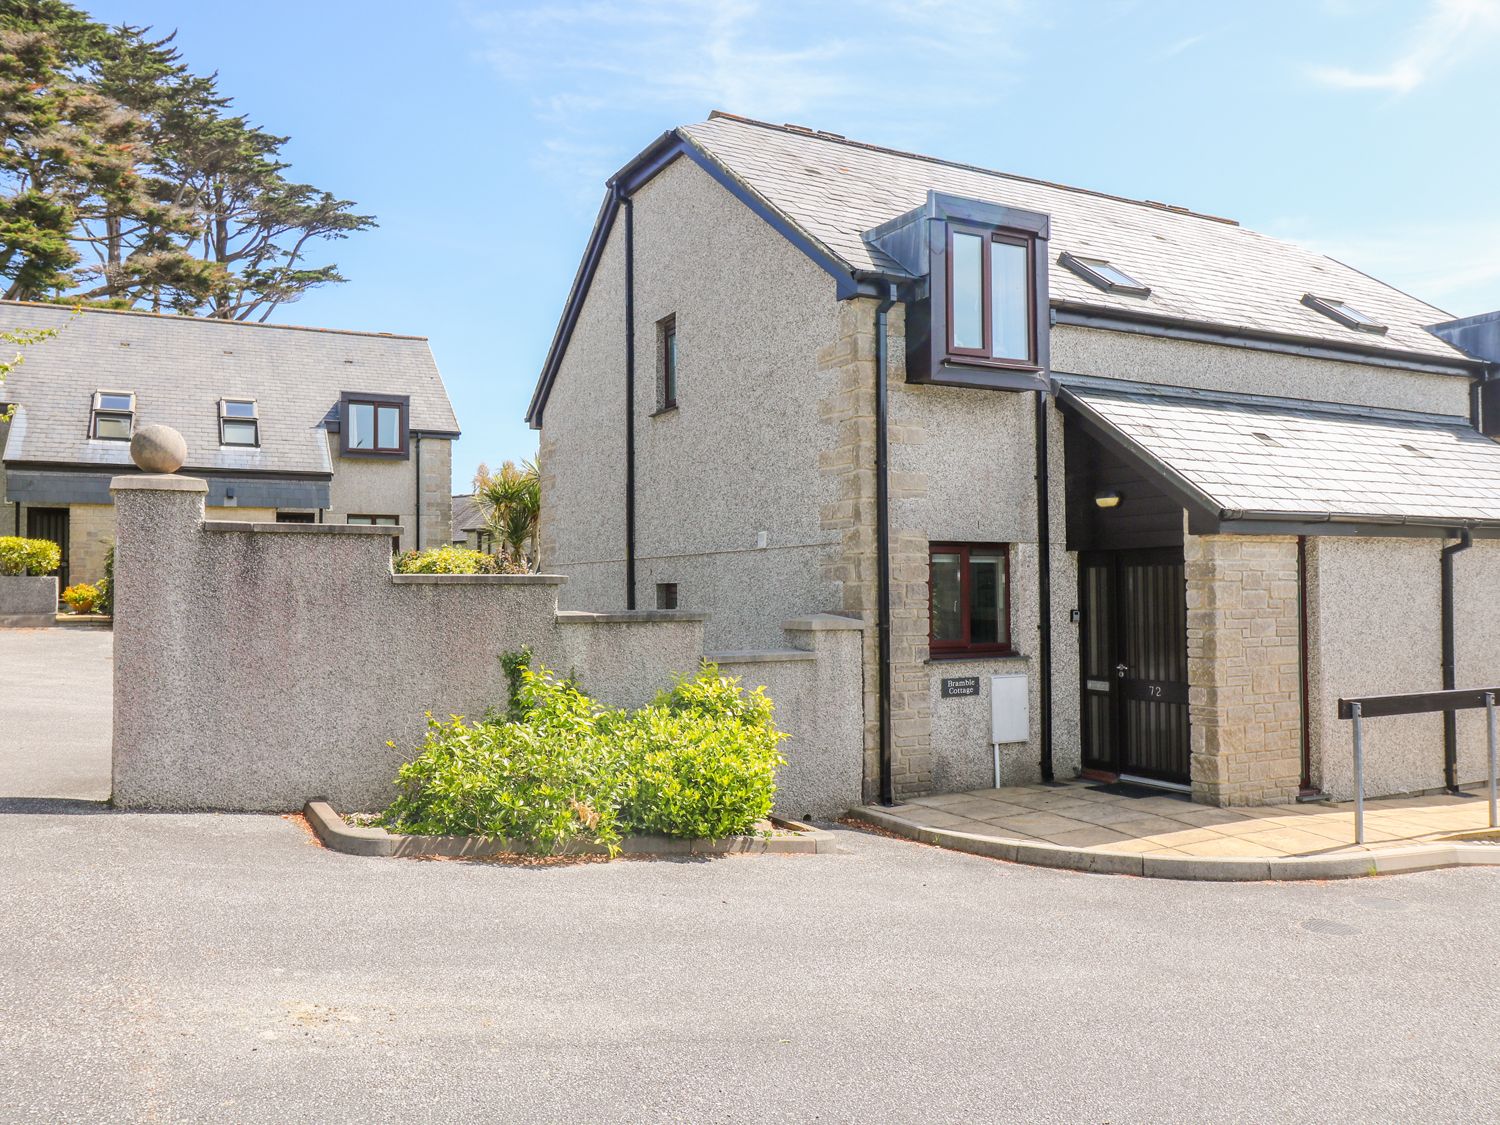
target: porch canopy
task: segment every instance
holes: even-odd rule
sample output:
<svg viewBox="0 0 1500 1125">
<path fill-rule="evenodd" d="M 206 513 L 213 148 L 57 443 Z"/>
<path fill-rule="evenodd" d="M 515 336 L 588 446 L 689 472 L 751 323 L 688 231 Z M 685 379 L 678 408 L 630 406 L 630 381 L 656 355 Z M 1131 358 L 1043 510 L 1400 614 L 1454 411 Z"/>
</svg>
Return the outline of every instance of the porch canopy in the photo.
<svg viewBox="0 0 1500 1125">
<path fill-rule="evenodd" d="M 1480 434 L 1466 418 L 1261 396 L 1231 394 L 1096 378 L 1054 374 L 1058 403 L 1088 434 L 1187 509 L 1191 533 L 1439 535 L 1466 527 L 1479 536 L 1500 537 L 1500 444 Z"/>
</svg>

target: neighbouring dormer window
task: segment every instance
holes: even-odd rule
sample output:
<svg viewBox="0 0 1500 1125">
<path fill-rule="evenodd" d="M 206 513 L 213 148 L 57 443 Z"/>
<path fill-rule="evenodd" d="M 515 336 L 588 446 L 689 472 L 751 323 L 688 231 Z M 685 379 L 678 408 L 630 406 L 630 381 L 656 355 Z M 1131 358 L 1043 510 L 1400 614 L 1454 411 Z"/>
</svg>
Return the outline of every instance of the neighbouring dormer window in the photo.
<svg viewBox="0 0 1500 1125">
<path fill-rule="evenodd" d="M 1032 241 L 1027 235 L 1008 231 L 980 231 L 949 225 L 949 351 L 952 355 L 1028 365 L 1035 364 L 1036 354 L 1033 326 Z"/>
<path fill-rule="evenodd" d="M 221 445 L 259 447 L 258 408 L 255 400 L 222 399 L 220 403 L 220 431 Z"/>
<path fill-rule="evenodd" d="M 341 451 L 344 455 L 405 457 L 408 449 L 408 398 L 404 396 L 363 394 L 346 391 L 341 402 Z"/>
<path fill-rule="evenodd" d="M 98 439 L 129 441 L 132 436 L 135 401 L 134 392 L 100 391 L 94 393 L 90 426 L 90 437 Z"/>
<path fill-rule="evenodd" d="M 1348 327 L 1360 331 L 1376 334 L 1385 334 L 1388 330 L 1387 326 L 1366 314 L 1356 309 L 1341 299 L 1319 297 L 1307 292 L 1302 299 L 1303 304 Z"/>
</svg>

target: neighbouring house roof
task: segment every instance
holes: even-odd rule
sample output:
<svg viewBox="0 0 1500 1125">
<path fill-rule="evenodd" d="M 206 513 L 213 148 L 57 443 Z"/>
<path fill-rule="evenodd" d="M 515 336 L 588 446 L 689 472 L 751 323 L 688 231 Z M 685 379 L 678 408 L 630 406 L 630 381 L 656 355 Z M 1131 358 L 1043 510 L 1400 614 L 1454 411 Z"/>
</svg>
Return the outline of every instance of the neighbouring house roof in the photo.
<svg viewBox="0 0 1500 1125">
<path fill-rule="evenodd" d="M 1047 214 L 1050 220 L 1050 294 L 1053 308 L 1125 321 L 1144 321 L 1227 334 L 1297 342 L 1356 358 L 1363 354 L 1466 370 L 1480 367 L 1473 357 L 1426 329 L 1450 315 L 1334 259 L 1223 219 L 1164 204 L 1124 198 L 857 142 L 798 126 L 775 125 L 715 111 L 708 120 L 666 132 L 613 178 L 527 415 L 537 426 L 555 372 L 622 196 L 629 194 L 672 160 L 684 155 L 699 164 L 838 280 L 840 296 L 850 296 L 874 280 L 909 281 L 910 275 L 866 236 L 874 229 L 925 204 L 929 190 Z M 1056 260 L 1064 253 L 1111 262 L 1150 289 L 1148 298 L 1102 290 Z M 1302 302 L 1309 295 L 1348 304 L 1386 327 L 1385 333 L 1361 331 Z"/>
<path fill-rule="evenodd" d="M 471 493 L 452 495 L 452 541 L 457 542 L 465 540 L 467 532 L 485 528 L 486 522 L 482 506 Z"/>
<path fill-rule="evenodd" d="M 1500 445 L 1473 429 L 1465 418 L 1175 388 L 1059 374 L 1056 379 L 1059 401 L 1092 435 L 1143 468 L 1193 511 L 1219 521 L 1260 520 L 1293 523 L 1363 523 L 1447 527 L 1500 525 Z"/>
<path fill-rule="evenodd" d="M 0 387 L 0 400 L 18 404 L 2 454 L 6 465 L 130 465 L 127 443 L 90 439 L 90 414 L 95 391 L 133 392 L 136 397 L 136 425 L 165 424 L 181 432 L 188 446 L 187 468 L 217 472 L 331 474 L 332 467 L 323 422 L 344 391 L 409 395 L 411 430 L 457 437 L 459 427 L 426 339 L 418 337 L 257 324 L 123 311 L 85 309 L 80 313 L 59 305 L 0 302 L 0 330 L 57 328 L 57 336 L 22 350 L 25 358 Z M 219 440 L 219 399 L 254 398 L 259 412 L 260 448 L 222 447 Z"/>
</svg>

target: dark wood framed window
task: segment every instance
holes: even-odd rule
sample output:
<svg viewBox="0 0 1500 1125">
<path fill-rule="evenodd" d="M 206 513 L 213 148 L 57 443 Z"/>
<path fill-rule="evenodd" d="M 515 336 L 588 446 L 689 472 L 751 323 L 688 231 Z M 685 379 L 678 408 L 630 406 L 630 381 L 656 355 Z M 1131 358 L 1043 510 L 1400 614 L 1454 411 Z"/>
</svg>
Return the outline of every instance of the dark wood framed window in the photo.
<svg viewBox="0 0 1500 1125">
<path fill-rule="evenodd" d="M 277 510 L 275 522 L 282 523 L 312 524 L 316 522 L 314 513 L 306 511 L 297 511 Z"/>
<path fill-rule="evenodd" d="M 675 314 L 658 321 L 658 379 L 659 401 L 658 412 L 677 409 L 678 377 L 677 331 Z"/>
<path fill-rule="evenodd" d="M 341 396 L 340 415 L 341 452 L 344 456 L 387 457 L 406 457 L 409 449 L 409 396 L 345 393 Z"/>
<path fill-rule="evenodd" d="M 958 361 L 1035 369 L 1037 365 L 1035 269 L 1033 264 L 1034 238 L 1023 232 L 974 228 L 950 223 L 948 228 L 947 265 L 947 353 Z"/>
<path fill-rule="evenodd" d="M 673 610 L 678 608 L 678 585 L 674 583 L 657 583 L 656 588 L 656 608 L 663 610 Z"/>
<path fill-rule="evenodd" d="M 1010 579 L 1008 546 L 999 544 L 932 543 L 929 556 L 930 653 L 935 658 L 975 655 L 1003 655 L 1013 652 L 1010 629 Z"/>
<path fill-rule="evenodd" d="M 352 514 L 347 517 L 346 522 L 351 525 L 378 526 L 399 526 L 399 517 L 392 515 L 366 515 L 362 514 L 356 515 Z"/>
<path fill-rule="evenodd" d="M 259 447 L 258 408 L 256 400 L 230 399 L 220 399 L 220 435 L 221 445 Z"/>
<path fill-rule="evenodd" d="M 128 441 L 132 438 L 135 407 L 134 392 L 99 391 L 93 395 L 89 435 L 92 439 Z"/>
</svg>

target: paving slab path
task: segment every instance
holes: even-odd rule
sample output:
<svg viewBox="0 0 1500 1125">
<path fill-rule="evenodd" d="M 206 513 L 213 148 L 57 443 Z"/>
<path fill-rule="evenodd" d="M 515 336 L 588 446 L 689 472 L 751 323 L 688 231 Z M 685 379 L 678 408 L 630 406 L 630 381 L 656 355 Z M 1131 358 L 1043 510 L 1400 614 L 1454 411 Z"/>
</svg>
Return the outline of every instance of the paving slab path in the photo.
<svg viewBox="0 0 1500 1125">
<path fill-rule="evenodd" d="M 32 800 L 43 798 L 95 802 L 108 800 L 111 790 L 112 632 L 106 627 L 69 625 L 30 629 L 0 629 L 0 802 L 17 799 Z"/>
</svg>

